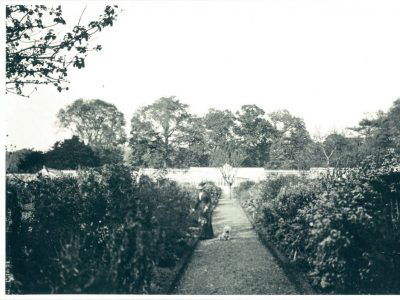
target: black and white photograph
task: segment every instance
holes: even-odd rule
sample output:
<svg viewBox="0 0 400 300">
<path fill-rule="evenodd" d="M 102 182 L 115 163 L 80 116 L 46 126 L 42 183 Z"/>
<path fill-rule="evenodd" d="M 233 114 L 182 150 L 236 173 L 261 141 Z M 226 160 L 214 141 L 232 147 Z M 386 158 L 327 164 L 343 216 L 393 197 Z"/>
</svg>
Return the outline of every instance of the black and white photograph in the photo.
<svg viewBox="0 0 400 300">
<path fill-rule="evenodd" d="M 0 298 L 9 299 L 132 299 L 249 298 L 340 297 L 391 296 L 400 299 L 400 0 L 185 0 L 65 1 L 5 1 L 1 3 L 1 77 L 4 83 L 1 99 L 1 205 Z"/>
</svg>

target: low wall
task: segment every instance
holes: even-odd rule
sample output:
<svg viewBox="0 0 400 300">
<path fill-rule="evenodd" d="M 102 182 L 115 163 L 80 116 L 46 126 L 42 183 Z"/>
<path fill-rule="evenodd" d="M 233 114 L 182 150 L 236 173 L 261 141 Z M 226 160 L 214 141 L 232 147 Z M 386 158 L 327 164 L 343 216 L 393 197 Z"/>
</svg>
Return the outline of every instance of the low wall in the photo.
<svg viewBox="0 0 400 300">
<path fill-rule="evenodd" d="M 325 174 L 332 169 L 322 168 L 312 168 L 306 171 L 302 170 L 267 170 L 263 168 L 235 168 L 236 174 L 234 186 L 249 180 L 257 182 L 272 176 L 285 176 L 289 175 L 300 176 L 306 176 L 312 178 L 316 178 L 321 175 Z M 219 169 L 218 168 L 198 167 L 193 167 L 186 169 L 167 169 L 165 175 L 167 178 L 183 183 L 196 185 L 202 181 L 208 180 L 213 181 L 219 186 L 227 186 L 226 182 L 225 182 Z M 161 171 L 157 169 L 153 169 L 148 168 L 142 169 L 142 173 L 149 176 L 157 176 Z"/>
<path fill-rule="evenodd" d="M 224 180 L 220 171 L 218 168 L 206 167 L 192 167 L 185 169 L 173 169 L 173 168 L 165 170 L 146 168 L 140 171 L 142 174 L 150 176 L 165 176 L 170 179 L 181 183 L 195 185 L 207 180 L 215 182 L 218 186 L 223 187 L 228 186 Z M 236 175 L 233 186 L 249 180 L 257 182 L 269 177 L 283 175 L 306 176 L 312 178 L 316 178 L 321 175 L 325 174 L 334 169 L 322 168 L 312 168 L 306 171 L 302 170 L 267 170 L 263 168 L 235 168 Z M 44 176 L 57 177 L 63 175 L 75 176 L 77 171 L 67 170 L 44 169 L 35 174 L 7 174 L 7 177 L 15 177 L 27 181 L 37 178 L 37 174 L 39 173 Z"/>
</svg>

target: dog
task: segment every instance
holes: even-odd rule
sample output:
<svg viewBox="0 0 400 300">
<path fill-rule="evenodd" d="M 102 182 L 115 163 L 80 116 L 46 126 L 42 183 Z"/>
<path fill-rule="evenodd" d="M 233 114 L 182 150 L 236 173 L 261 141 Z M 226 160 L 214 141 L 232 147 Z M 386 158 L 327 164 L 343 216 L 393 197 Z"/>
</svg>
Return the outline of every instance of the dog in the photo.
<svg viewBox="0 0 400 300">
<path fill-rule="evenodd" d="M 230 236 L 231 228 L 230 226 L 224 226 L 222 233 L 219 236 L 219 240 L 230 240 Z"/>
</svg>

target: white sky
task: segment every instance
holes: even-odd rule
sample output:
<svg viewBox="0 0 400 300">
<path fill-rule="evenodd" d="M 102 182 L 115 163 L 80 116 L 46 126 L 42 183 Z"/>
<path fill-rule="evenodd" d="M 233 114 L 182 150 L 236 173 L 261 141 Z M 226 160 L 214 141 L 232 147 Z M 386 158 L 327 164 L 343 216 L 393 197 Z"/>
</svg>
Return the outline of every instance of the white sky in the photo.
<svg viewBox="0 0 400 300">
<path fill-rule="evenodd" d="M 68 133 L 60 131 L 56 124 L 56 112 L 78 98 L 99 98 L 112 103 L 126 115 L 128 132 L 132 115 L 139 105 L 149 104 L 161 97 L 174 95 L 183 102 L 189 104 L 193 113 L 203 114 L 211 107 L 235 111 L 245 104 L 256 104 L 268 113 L 283 108 L 304 119 L 311 135 L 318 129 L 324 133 L 356 125 L 365 113 L 387 110 L 400 95 L 400 1 L 301 1 L 297 0 L 243 1 L 151 1 L 119 2 L 124 9 L 114 27 L 108 28 L 99 35 L 97 41 L 103 45 L 103 50 L 89 55 L 84 70 L 70 70 L 70 91 L 59 93 L 53 88 L 41 88 L 28 99 L 6 94 L 4 101 L 8 136 L 5 143 L 15 145 L 16 149 L 25 147 L 46 150 L 58 140 L 69 137 Z M 77 21 L 84 6 L 81 2 L 62 2 L 68 20 L 72 24 Z M 85 12 L 86 19 L 100 12 L 98 3 L 91 2 Z"/>
</svg>

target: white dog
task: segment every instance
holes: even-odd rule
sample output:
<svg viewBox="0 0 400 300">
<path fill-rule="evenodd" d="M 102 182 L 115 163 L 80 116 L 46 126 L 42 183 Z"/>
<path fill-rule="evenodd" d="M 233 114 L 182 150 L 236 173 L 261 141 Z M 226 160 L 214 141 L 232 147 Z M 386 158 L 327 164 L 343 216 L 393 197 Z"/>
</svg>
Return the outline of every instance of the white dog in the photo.
<svg viewBox="0 0 400 300">
<path fill-rule="evenodd" d="M 230 240 L 230 236 L 231 228 L 230 226 L 224 226 L 222 233 L 219 236 L 219 240 Z"/>
</svg>

